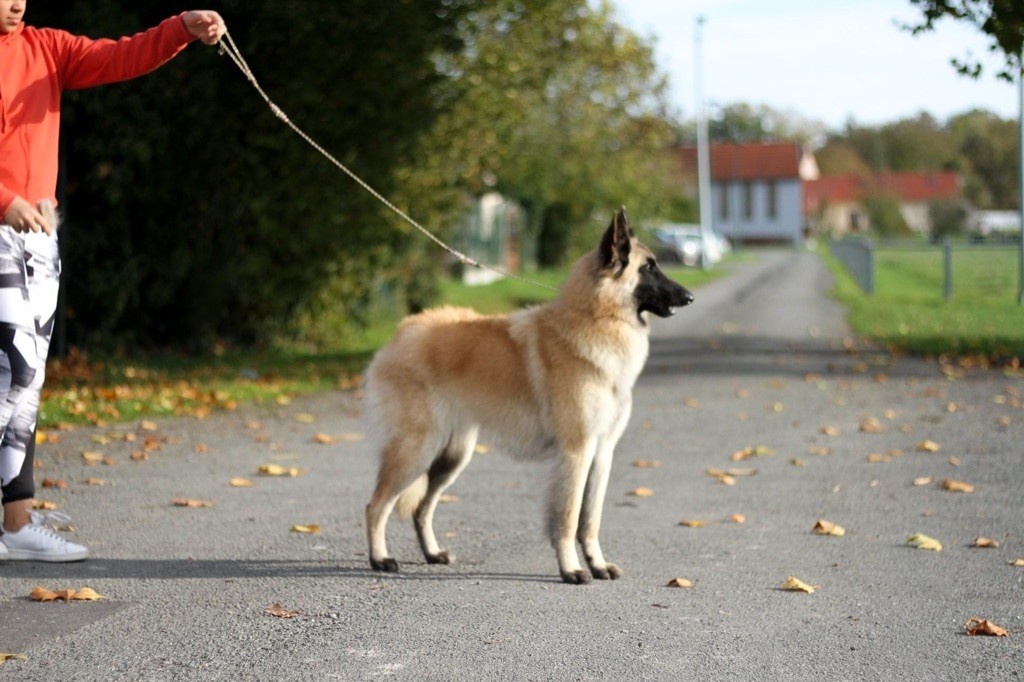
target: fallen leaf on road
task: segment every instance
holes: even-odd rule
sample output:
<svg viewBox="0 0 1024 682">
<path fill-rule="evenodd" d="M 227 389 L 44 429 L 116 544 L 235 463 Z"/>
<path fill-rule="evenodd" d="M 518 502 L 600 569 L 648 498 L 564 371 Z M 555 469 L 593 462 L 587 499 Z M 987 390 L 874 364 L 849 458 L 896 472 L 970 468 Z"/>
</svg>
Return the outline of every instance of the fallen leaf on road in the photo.
<svg viewBox="0 0 1024 682">
<path fill-rule="evenodd" d="M 757 456 L 770 456 L 775 454 L 775 451 L 771 448 L 761 445 L 756 446 L 749 446 L 733 453 L 730 458 L 734 461 L 742 461 Z"/>
<path fill-rule="evenodd" d="M 930 484 L 933 482 L 933 478 L 929 476 L 924 477 L 918 477 L 913 480 L 913 486 L 925 486 Z"/>
<path fill-rule="evenodd" d="M 86 601 L 93 601 L 106 598 L 87 587 L 76 590 L 70 589 L 59 590 L 55 592 L 47 589 L 40 586 L 36 586 L 29 595 L 30 599 L 34 601 L 53 601 L 62 600 L 69 601 L 73 600 Z"/>
<path fill-rule="evenodd" d="M 793 466 L 801 467 L 806 466 L 807 462 L 801 458 L 791 458 L 788 463 Z"/>
<path fill-rule="evenodd" d="M 999 541 L 984 537 L 977 537 L 973 545 L 974 547 L 985 548 L 994 548 L 998 549 L 1000 545 Z"/>
<path fill-rule="evenodd" d="M 798 591 L 808 593 L 812 593 L 815 591 L 815 587 L 807 584 L 801 580 L 793 576 L 789 576 L 782 585 L 780 589 L 787 591 Z"/>
<path fill-rule="evenodd" d="M 337 442 L 337 438 L 333 436 L 320 432 L 314 434 L 313 439 L 315 443 L 328 445 Z"/>
<path fill-rule="evenodd" d="M 953 492 L 971 493 L 975 489 L 974 485 L 961 481 L 953 479 L 943 479 L 940 485 L 943 489 Z"/>
<path fill-rule="evenodd" d="M 663 463 L 659 460 L 635 460 L 632 464 L 633 467 L 640 468 L 659 468 Z"/>
<path fill-rule="evenodd" d="M 860 431 L 866 433 L 882 433 L 885 429 L 882 423 L 876 418 L 871 417 L 863 419 L 860 423 Z"/>
<path fill-rule="evenodd" d="M 700 401 L 696 398 L 688 398 L 684 400 L 684 405 L 689 408 L 696 408 L 700 406 Z"/>
<path fill-rule="evenodd" d="M 635 496 L 640 497 L 649 497 L 654 495 L 654 491 L 651 489 L 642 487 L 627 491 L 627 495 Z"/>
<path fill-rule="evenodd" d="M 822 519 L 819 519 L 812 529 L 812 533 L 823 535 L 838 536 L 845 536 L 845 529 L 841 526 L 833 522 Z"/>
<path fill-rule="evenodd" d="M 968 636 L 975 636 L 979 635 L 1003 637 L 1009 636 L 1007 630 L 995 624 L 990 621 L 974 617 L 969 619 L 964 623 L 964 627 Z"/>
<path fill-rule="evenodd" d="M 746 517 L 742 514 L 733 514 L 730 518 L 731 521 L 738 524 L 742 524 L 746 522 Z"/>
<path fill-rule="evenodd" d="M 907 543 L 915 548 L 924 550 L 941 551 L 942 547 L 941 543 L 935 539 L 923 534 L 914 534 L 908 538 Z"/>
<path fill-rule="evenodd" d="M 154 431 L 158 428 L 155 422 L 149 421 L 141 421 L 140 427 L 141 429 L 150 431 Z"/>
<path fill-rule="evenodd" d="M 960 459 L 954 456 L 952 456 L 948 458 L 948 463 L 952 466 L 956 467 L 960 466 Z"/>
<path fill-rule="evenodd" d="M 85 451 L 80 454 L 86 465 L 94 465 L 102 462 L 104 457 L 103 453 L 92 451 Z"/>
<path fill-rule="evenodd" d="M 291 404 L 291 398 L 286 395 L 278 395 L 275 400 L 276 403 L 283 406 Z"/>
<path fill-rule="evenodd" d="M 137 462 L 142 461 L 148 460 L 149 456 L 147 452 L 143 451 L 133 451 L 130 455 L 130 459 Z"/>
<path fill-rule="evenodd" d="M 784 407 L 783 403 L 779 402 L 775 402 L 770 404 L 766 406 L 766 410 L 772 412 L 776 413 L 780 413 L 784 411 Z"/>
<path fill-rule="evenodd" d="M 916 450 L 924 452 L 937 452 L 942 448 L 939 444 L 933 441 L 929 440 L 925 440 L 920 442 L 916 446 Z"/>
<path fill-rule="evenodd" d="M 294 415 L 294 421 L 301 423 L 312 423 L 317 419 L 314 415 L 307 413 L 298 413 Z"/>
<path fill-rule="evenodd" d="M 681 520 L 677 525 L 688 527 L 696 528 L 705 526 L 707 524 L 703 521 L 699 520 Z"/>
<path fill-rule="evenodd" d="M 106 598 L 106 597 L 95 592 L 92 588 L 86 587 L 74 591 L 70 598 L 77 601 L 93 601 Z"/>
<path fill-rule="evenodd" d="M 208 446 L 204 443 L 198 443 L 194 448 L 194 452 L 202 454 L 203 453 L 207 453 L 209 450 Z"/>
<path fill-rule="evenodd" d="M 5 661 L 10 660 L 28 660 L 27 656 L 23 654 L 11 653 L 0 653 L 0 665 L 2 665 Z"/>
<path fill-rule="evenodd" d="M 230 479 L 229 484 L 232 487 L 252 487 L 254 484 L 252 480 L 246 478 L 240 477 L 237 477 Z"/>
<path fill-rule="evenodd" d="M 88 478 L 84 480 L 84 484 L 91 486 L 101 486 L 106 484 L 105 480 L 100 478 Z"/>
<path fill-rule="evenodd" d="M 262 424 L 257 421 L 245 421 L 245 427 L 250 430 L 258 430 L 262 428 Z"/>
<path fill-rule="evenodd" d="M 51 488 L 66 489 L 68 486 L 67 482 L 63 480 L 44 478 L 41 484 L 43 488 Z"/>
<path fill-rule="evenodd" d="M 867 455 L 867 461 L 870 463 L 888 463 L 894 461 L 892 456 L 875 453 L 871 453 Z"/>
<path fill-rule="evenodd" d="M 205 500 L 190 498 L 176 498 L 172 500 L 172 504 L 175 506 L 190 508 L 207 508 L 215 506 L 216 502 L 209 500 Z"/>
<path fill-rule="evenodd" d="M 725 473 L 730 476 L 739 477 L 748 477 L 756 475 L 758 473 L 758 469 L 754 468 L 728 468 Z"/>
<path fill-rule="evenodd" d="M 1017 567 L 1024 567 L 1024 558 L 1017 558 L 1008 562 L 1009 565 Z"/>
<path fill-rule="evenodd" d="M 36 510 L 53 510 L 57 509 L 57 504 L 51 501 L 35 499 L 32 503 L 32 508 Z"/>
<path fill-rule="evenodd" d="M 276 464 L 266 464 L 258 466 L 258 473 L 265 476 L 282 477 L 296 477 L 306 473 L 298 467 L 287 467 Z"/>
<path fill-rule="evenodd" d="M 688 579 L 680 577 L 671 579 L 666 586 L 670 587 L 685 588 L 694 588 L 694 583 Z"/>
<path fill-rule="evenodd" d="M 320 527 L 314 523 L 310 525 L 293 525 L 290 530 L 292 532 L 310 534 L 315 534 L 320 532 Z"/>
<path fill-rule="evenodd" d="M 831 448 L 820 446 L 812 446 L 808 448 L 808 453 L 813 455 L 822 456 L 826 456 L 832 453 Z"/>
<path fill-rule="evenodd" d="M 457 495 L 449 494 L 442 494 L 438 499 L 438 503 L 456 503 L 460 501 L 460 499 Z"/>
<path fill-rule="evenodd" d="M 296 610 L 288 610 L 279 603 L 275 603 L 265 608 L 264 613 L 267 615 L 285 619 L 292 618 L 299 616 L 300 612 Z"/>
<path fill-rule="evenodd" d="M 721 483 L 725 485 L 735 485 L 736 479 L 725 471 L 713 468 L 710 468 L 706 470 L 707 475 L 717 479 Z"/>
<path fill-rule="evenodd" d="M 825 426 L 820 429 L 820 433 L 827 436 L 836 436 L 841 434 L 841 430 L 833 426 Z"/>
<path fill-rule="evenodd" d="M 485 454 L 489 453 L 491 448 L 487 445 L 478 443 L 474 448 L 474 454 Z M 360 437 L 357 439 L 361 440 L 363 438 L 363 434 L 351 434 L 351 435 Z"/>
</svg>

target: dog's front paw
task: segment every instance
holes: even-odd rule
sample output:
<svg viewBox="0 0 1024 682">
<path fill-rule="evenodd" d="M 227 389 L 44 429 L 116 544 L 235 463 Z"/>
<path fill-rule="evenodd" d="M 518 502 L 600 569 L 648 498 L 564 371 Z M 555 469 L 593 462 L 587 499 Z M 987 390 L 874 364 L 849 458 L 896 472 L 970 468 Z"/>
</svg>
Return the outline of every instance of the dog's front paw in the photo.
<svg viewBox="0 0 1024 682">
<path fill-rule="evenodd" d="M 622 570 L 617 565 L 610 563 L 606 563 L 603 567 L 593 566 L 590 567 L 594 578 L 600 580 L 614 580 L 620 578 L 623 574 Z"/>
<path fill-rule="evenodd" d="M 446 550 L 441 550 L 436 554 L 430 554 L 424 555 L 428 564 L 450 564 L 454 563 L 456 559 L 455 555 Z"/>
<path fill-rule="evenodd" d="M 565 572 L 561 572 L 561 577 L 565 583 L 579 585 L 590 583 L 592 579 L 590 574 L 583 570 L 574 570 L 576 571 Z"/>
<path fill-rule="evenodd" d="M 371 558 L 370 560 L 371 566 L 374 570 L 385 572 L 399 572 L 399 567 L 398 563 L 394 558 L 389 557 L 379 560 Z"/>
</svg>

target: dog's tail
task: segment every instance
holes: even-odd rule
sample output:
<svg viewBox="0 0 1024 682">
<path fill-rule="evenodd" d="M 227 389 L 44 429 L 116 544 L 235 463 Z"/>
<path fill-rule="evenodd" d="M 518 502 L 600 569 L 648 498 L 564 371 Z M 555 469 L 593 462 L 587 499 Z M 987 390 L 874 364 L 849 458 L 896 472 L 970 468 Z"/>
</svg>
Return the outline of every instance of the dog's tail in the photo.
<svg viewBox="0 0 1024 682">
<path fill-rule="evenodd" d="M 406 519 L 412 516 L 426 495 L 428 484 L 428 475 L 424 473 L 402 492 L 397 500 L 395 510 L 399 518 Z"/>
</svg>

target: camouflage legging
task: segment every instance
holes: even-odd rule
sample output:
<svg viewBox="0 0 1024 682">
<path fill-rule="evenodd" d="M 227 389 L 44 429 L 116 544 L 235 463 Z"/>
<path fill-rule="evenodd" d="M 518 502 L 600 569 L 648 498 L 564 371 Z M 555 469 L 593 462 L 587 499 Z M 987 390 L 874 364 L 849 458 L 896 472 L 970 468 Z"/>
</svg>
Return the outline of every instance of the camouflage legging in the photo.
<svg viewBox="0 0 1024 682">
<path fill-rule="evenodd" d="M 2 225 L 0 229 L 0 434 L 0 487 L 4 504 L 34 497 L 33 463 L 34 437 L 40 395 L 45 373 L 45 364 L 54 323 L 59 283 L 60 263 L 56 232 L 51 237 L 41 233 L 17 234 L 10 226 Z"/>
</svg>

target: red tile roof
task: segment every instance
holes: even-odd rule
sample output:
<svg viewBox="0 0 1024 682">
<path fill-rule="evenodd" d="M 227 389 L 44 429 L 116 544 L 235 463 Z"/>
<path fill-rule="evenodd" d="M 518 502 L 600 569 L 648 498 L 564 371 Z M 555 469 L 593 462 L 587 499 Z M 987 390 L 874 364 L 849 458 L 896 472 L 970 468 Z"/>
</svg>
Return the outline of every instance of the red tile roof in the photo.
<svg viewBox="0 0 1024 682">
<path fill-rule="evenodd" d="M 710 146 L 710 158 L 712 181 L 788 179 L 799 179 L 799 169 L 802 152 L 800 145 L 794 142 L 730 144 L 714 144 Z M 679 149 L 684 172 L 688 175 L 696 175 L 697 161 L 697 151 L 695 147 L 684 147 Z"/>
<path fill-rule="evenodd" d="M 872 177 L 849 175 L 827 176 L 804 182 L 804 203 L 805 213 L 813 213 L 820 209 L 823 202 L 837 203 L 858 201 L 866 195 L 875 193 L 892 195 L 904 202 L 917 202 L 959 198 L 961 194 L 961 183 L 957 173 L 950 171 L 934 172 L 911 172 L 882 174 Z"/>
</svg>

